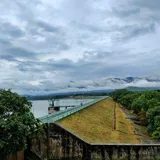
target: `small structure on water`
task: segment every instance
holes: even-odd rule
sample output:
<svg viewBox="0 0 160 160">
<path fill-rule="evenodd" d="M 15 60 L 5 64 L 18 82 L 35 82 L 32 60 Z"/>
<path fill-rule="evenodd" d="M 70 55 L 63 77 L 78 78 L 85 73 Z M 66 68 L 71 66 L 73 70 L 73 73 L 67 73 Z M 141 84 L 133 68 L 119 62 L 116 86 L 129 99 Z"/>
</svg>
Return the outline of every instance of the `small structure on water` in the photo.
<svg viewBox="0 0 160 160">
<path fill-rule="evenodd" d="M 55 106 L 55 99 L 50 99 L 52 100 L 49 100 L 48 115 L 49 114 L 59 111 L 63 108 L 64 109 L 72 108 L 76 106 L 74 105 L 67 105 L 63 106 L 59 105 L 56 104 Z"/>
</svg>

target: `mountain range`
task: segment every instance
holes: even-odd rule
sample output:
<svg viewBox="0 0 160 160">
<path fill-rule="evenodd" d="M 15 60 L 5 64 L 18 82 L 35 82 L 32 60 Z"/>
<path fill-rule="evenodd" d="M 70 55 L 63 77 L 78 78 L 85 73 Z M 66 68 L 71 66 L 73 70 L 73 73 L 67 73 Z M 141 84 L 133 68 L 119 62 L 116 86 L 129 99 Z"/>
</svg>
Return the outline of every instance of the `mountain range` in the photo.
<svg viewBox="0 0 160 160">
<path fill-rule="evenodd" d="M 130 77 L 120 78 L 114 77 L 111 77 L 107 78 L 103 78 L 95 80 L 79 81 L 71 81 L 66 85 L 65 85 L 60 89 L 70 89 L 85 90 L 106 89 L 114 89 L 125 88 L 130 86 L 139 87 L 160 87 L 160 77 Z"/>
<path fill-rule="evenodd" d="M 72 80 L 68 82 L 66 82 L 62 84 L 58 84 L 50 83 L 50 85 L 44 85 L 47 84 L 42 81 L 39 83 L 41 83 L 40 87 L 38 86 L 32 90 L 32 93 L 39 94 L 43 94 L 60 93 L 79 92 L 98 91 L 96 92 L 107 90 L 111 90 L 124 88 L 133 89 L 133 90 L 136 88 L 149 89 L 160 89 L 160 77 L 158 76 L 154 77 L 126 77 L 122 78 L 116 77 L 106 77 L 93 80 L 88 80 L 74 81 Z"/>
</svg>

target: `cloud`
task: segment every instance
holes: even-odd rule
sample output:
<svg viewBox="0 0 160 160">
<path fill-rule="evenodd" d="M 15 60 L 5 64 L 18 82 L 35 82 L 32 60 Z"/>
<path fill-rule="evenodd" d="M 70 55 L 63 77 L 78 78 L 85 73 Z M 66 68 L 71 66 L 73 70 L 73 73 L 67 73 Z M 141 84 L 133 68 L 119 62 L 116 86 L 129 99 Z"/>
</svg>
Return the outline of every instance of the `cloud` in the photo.
<svg viewBox="0 0 160 160">
<path fill-rule="evenodd" d="M 52 32 L 50 33 L 54 32 L 58 32 L 59 31 L 58 27 L 55 27 L 47 23 L 42 21 L 39 21 L 35 24 L 38 24 L 36 25 L 42 28 L 47 32 Z"/>
<path fill-rule="evenodd" d="M 18 27 L 11 24 L 7 22 L 3 22 L 2 18 L 0 24 L 1 27 L 0 30 L 0 34 L 4 36 L 17 37 L 15 38 L 22 36 L 23 35 L 23 31 L 19 28 Z"/>
<path fill-rule="evenodd" d="M 160 1 L 158 0 L 151 0 L 153 1 L 148 0 L 144 0 L 138 1 L 140 0 L 134 0 L 133 3 L 134 4 L 137 6 L 150 9 L 155 9 L 153 10 L 158 9 L 159 10 L 160 5 Z"/>
<path fill-rule="evenodd" d="M 0 1 L 0 62 L 2 70 L 0 72 L 0 88 L 12 88 L 20 93 L 29 93 L 31 89 L 34 94 L 35 89 L 42 93 L 45 90 L 58 92 L 58 87 L 63 91 L 65 85 L 67 86 L 70 81 L 82 82 L 78 85 L 82 87 L 87 81 L 87 85 L 92 80 L 99 78 L 114 76 L 114 77 L 139 76 L 160 75 L 159 69 L 160 65 L 160 50 L 159 46 L 160 34 L 159 23 L 160 17 L 160 13 L 158 9 L 160 4 L 158 0 L 153 0 L 153 3 L 149 0 L 124 0 L 120 1 L 112 0 L 83 0 L 79 1 L 71 0 L 56 0 L 52 1 L 48 0 L 23 1 L 17 0 L 13 1 L 5 0 Z"/>
<path fill-rule="evenodd" d="M 11 47 L 13 48 L 9 48 L 9 49 L 5 51 L 10 54 L 10 56 L 14 55 L 14 57 L 21 58 L 21 57 L 26 58 L 30 57 L 30 58 L 34 59 L 35 58 L 35 54 L 37 54 L 31 51 L 27 50 L 26 50 L 22 48 L 17 48 L 19 47 L 15 48 L 17 47 Z"/>
<path fill-rule="evenodd" d="M 124 17 L 128 17 L 139 14 L 140 12 L 140 8 L 136 7 L 130 8 L 131 7 L 123 8 L 125 7 L 115 8 L 113 6 L 112 10 L 115 15 L 119 17 L 126 18 Z"/>
</svg>

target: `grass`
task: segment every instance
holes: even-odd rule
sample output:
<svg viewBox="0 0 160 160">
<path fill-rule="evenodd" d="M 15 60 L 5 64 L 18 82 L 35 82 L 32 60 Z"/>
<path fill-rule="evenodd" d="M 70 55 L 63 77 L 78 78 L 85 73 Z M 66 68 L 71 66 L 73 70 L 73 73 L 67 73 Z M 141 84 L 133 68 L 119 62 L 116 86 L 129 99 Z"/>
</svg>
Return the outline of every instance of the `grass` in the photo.
<svg viewBox="0 0 160 160">
<path fill-rule="evenodd" d="M 89 107 L 73 114 L 63 119 L 58 121 L 57 123 L 68 130 L 82 138 L 90 143 L 134 143 L 139 143 L 139 136 L 138 138 L 134 131 L 134 126 L 130 120 L 126 119 L 126 115 L 125 113 L 119 104 L 115 103 L 112 99 L 108 98 Z M 115 112 L 115 117 L 114 115 L 114 107 L 116 106 Z M 116 123 L 116 127 L 114 131 L 114 123 Z M 116 116 L 115 120 L 114 119 Z"/>
</svg>

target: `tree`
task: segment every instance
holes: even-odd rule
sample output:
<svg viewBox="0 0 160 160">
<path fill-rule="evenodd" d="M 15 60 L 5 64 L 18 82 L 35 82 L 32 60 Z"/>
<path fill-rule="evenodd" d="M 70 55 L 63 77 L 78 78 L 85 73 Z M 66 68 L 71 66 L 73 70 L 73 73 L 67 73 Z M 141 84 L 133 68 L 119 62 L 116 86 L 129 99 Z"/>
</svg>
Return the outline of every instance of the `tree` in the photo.
<svg viewBox="0 0 160 160">
<path fill-rule="evenodd" d="M 160 93 L 156 91 L 145 91 L 144 94 L 146 99 L 150 100 L 151 99 L 157 99 L 155 100 L 160 101 Z"/>
<path fill-rule="evenodd" d="M 31 102 L 28 102 L 26 98 L 20 96 L 16 93 L 11 92 L 11 90 L 2 90 L 1 88 L 0 93 L 0 152 L 5 155 L 26 149 L 27 145 L 27 139 L 31 137 L 36 134 L 39 134 L 42 129 L 42 126 L 39 120 L 34 117 L 30 110 L 31 110 Z"/>
<path fill-rule="evenodd" d="M 160 127 L 159 127 L 155 130 L 157 131 L 154 131 L 152 135 L 153 139 L 158 139 L 159 141 L 160 137 Z"/>
<path fill-rule="evenodd" d="M 130 92 L 132 93 L 129 93 L 124 96 L 120 99 L 120 103 L 125 107 L 129 109 L 131 109 L 131 106 L 134 100 L 138 98 L 140 95 L 140 93 L 136 93 Z"/>
<path fill-rule="evenodd" d="M 118 90 L 117 90 L 111 93 L 112 98 L 116 101 L 120 103 L 120 99 L 129 93 L 131 93 L 131 92 L 125 89 L 120 89 Z"/>
<path fill-rule="evenodd" d="M 147 101 L 148 110 L 150 108 L 154 108 L 156 106 L 160 105 L 160 103 L 157 99 L 153 98 Z"/>
<path fill-rule="evenodd" d="M 140 120 L 142 125 L 148 125 L 147 128 L 148 132 L 151 134 L 154 139 L 160 139 L 160 92 L 158 91 L 152 91 L 136 92 L 132 92 L 125 90 L 115 90 L 111 95 L 113 99 L 117 102 L 121 104 L 128 109 L 132 109 L 134 112 L 138 114 Z"/>
<path fill-rule="evenodd" d="M 131 108 L 137 113 L 141 112 L 142 109 L 146 111 L 147 106 L 145 105 L 147 105 L 147 101 L 143 93 L 142 95 L 138 97 L 138 98 L 133 101 Z"/>
<path fill-rule="evenodd" d="M 158 107 L 150 108 L 147 112 L 148 121 L 149 123 L 148 128 L 148 132 L 152 134 L 153 133 L 157 130 L 158 131 L 159 130 L 158 127 L 160 127 L 160 106 L 156 106 Z"/>
</svg>

